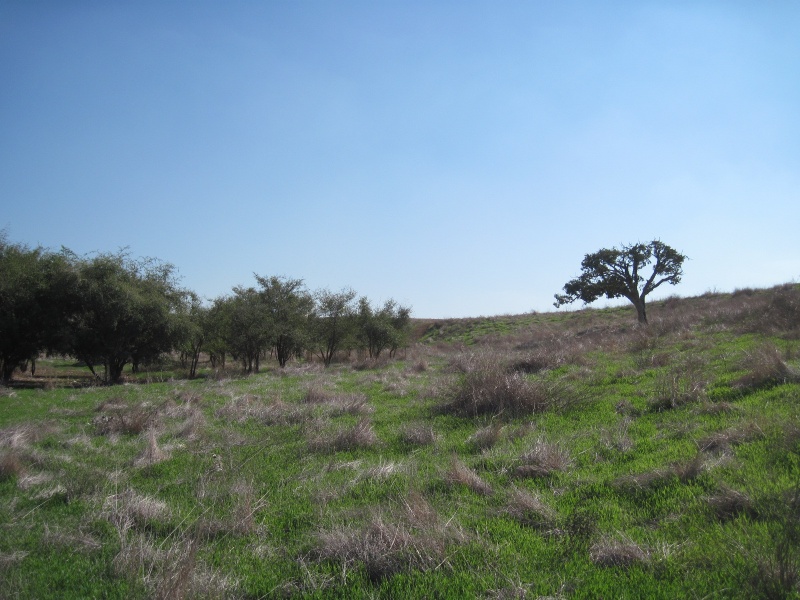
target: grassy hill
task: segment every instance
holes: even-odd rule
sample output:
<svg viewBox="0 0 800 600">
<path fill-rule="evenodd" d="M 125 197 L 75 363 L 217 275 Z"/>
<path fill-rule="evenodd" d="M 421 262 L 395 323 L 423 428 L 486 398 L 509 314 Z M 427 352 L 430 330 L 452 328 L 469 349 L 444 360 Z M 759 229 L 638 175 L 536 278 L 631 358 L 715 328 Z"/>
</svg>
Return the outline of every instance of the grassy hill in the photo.
<svg viewBox="0 0 800 600">
<path fill-rule="evenodd" d="M 415 344 L 393 361 L 342 360 L 326 370 L 316 363 L 302 363 L 244 378 L 232 369 L 189 382 L 168 370 L 140 373 L 122 387 L 91 387 L 70 361 L 41 361 L 35 375 L 0 393 L 0 597 L 47 598 L 289 598 L 677 598 L 800 598 L 800 287 L 791 285 L 653 302 L 648 327 L 637 326 L 632 307 L 415 323 Z"/>
</svg>

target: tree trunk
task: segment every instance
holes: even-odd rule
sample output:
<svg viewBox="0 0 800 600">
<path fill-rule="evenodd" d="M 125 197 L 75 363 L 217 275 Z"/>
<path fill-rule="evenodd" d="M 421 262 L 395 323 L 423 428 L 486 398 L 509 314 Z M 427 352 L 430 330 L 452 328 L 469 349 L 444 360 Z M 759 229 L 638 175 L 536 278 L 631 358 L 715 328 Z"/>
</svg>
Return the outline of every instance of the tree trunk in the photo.
<svg viewBox="0 0 800 600">
<path fill-rule="evenodd" d="M 647 319 L 645 302 L 642 297 L 633 303 L 637 311 L 638 322 L 641 324 L 646 324 L 648 323 Z"/>
</svg>

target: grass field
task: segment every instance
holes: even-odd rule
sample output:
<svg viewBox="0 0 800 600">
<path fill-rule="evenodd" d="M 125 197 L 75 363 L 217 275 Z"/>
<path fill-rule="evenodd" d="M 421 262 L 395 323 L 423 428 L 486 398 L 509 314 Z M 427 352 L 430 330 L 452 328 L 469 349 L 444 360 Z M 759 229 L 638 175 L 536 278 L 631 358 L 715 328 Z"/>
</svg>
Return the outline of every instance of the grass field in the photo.
<svg viewBox="0 0 800 600">
<path fill-rule="evenodd" d="M 0 598 L 60 598 L 800 598 L 800 287 L 791 286 L 671 299 L 650 305 L 650 326 L 638 327 L 632 307 L 416 323 L 417 342 L 395 360 L 375 364 L 344 360 L 325 369 L 316 363 L 299 363 L 244 378 L 231 370 L 188 381 L 167 368 L 130 376 L 128 385 L 97 388 L 72 361 L 40 361 L 36 374 L 0 392 Z"/>
</svg>

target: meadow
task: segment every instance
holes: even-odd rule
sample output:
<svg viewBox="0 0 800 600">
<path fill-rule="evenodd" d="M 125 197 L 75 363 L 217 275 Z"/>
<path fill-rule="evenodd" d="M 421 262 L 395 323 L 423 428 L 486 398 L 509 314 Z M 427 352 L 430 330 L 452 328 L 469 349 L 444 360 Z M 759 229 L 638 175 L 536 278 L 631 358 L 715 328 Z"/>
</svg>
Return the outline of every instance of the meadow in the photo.
<svg viewBox="0 0 800 600">
<path fill-rule="evenodd" d="M 0 598 L 800 598 L 800 286 L 789 284 L 768 289 L 662 300 L 649 305 L 650 325 L 638 326 L 631 306 L 471 319 L 414 322 L 414 342 L 390 361 L 341 356 L 326 369 L 318 362 L 294 362 L 245 377 L 233 364 L 225 370 L 200 369 L 200 378 L 186 379 L 175 365 L 127 375 L 125 386 L 96 386 L 71 359 L 39 360 L 35 377 L 21 377 L 0 392 Z"/>
</svg>

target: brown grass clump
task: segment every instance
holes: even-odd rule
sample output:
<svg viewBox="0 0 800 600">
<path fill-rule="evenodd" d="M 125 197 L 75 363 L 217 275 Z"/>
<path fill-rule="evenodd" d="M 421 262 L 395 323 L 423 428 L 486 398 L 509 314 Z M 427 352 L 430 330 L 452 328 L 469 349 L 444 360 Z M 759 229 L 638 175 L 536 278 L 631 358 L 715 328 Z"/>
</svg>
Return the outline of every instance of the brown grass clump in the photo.
<svg viewBox="0 0 800 600">
<path fill-rule="evenodd" d="M 556 512 L 542 500 L 538 494 L 533 494 L 523 489 L 513 486 L 503 512 L 520 523 L 542 531 L 549 531 L 554 530 L 557 517 Z"/>
<path fill-rule="evenodd" d="M 521 465 L 514 469 L 513 474 L 517 477 L 525 478 L 534 477 L 546 477 L 553 473 L 567 470 L 572 464 L 572 460 L 568 451 L 555 443 L 551 443 L 539 438 L 530 450 L 520 456 Z"/>
<path fill-rule="evenodd" d="M 619 567 L 628 568 L 637 564 L 647 564 L 650 560 L 650 552 L 643 548 L 635 542 L 621 535 L 619 538 L 606 537 L 593 544 L 590 549 L 590 559 L 596 565 L 602 567 Z"/>
<path fill-rule="evenodd" d="M 140 468 L 150 466 L 168 459 L 168 454 L 159 447 L 156 436 L 156 431 L 153 429 L 149 429 L 146 434 L 146 447 L 142 453 L 134 460 L 134 466 Z"/>
<path fill-rule="evenodd" d="M 495 423 L 479 429 L 471 436 L 467 439 L 467 444 L 476 450 L 486 450 L 491 448 L 499 442 L 502 437 L 505 428 L 500 423 Z"/>
<path fill-rule="evenodd" d="M 726 453 L 731 451 L 732 447 L 764 437 L 764 433 L 757 423 L 749 421 L 706 436 L 697 442 L 700 450 L 706 452 L 717 452 Z"/>
<path fill-rule="evenodd" d="M 339 416 L 344 414 L 355 415 L 362 415 L 371 413 L 375 410 L 368 404 L 368 400 L 366 394 L 350 393 L 352 394 L 340 393 L 332 393 L 324 390 L 316 386 L 311 386 L 307 390 L 302 399 L 302 403 L 318 406 L 323 406 L 330 412 L 332 416 Z"/>
<path fill-rule="evenodd" d="M 650 411 L 657 412 L 678 408 L 688 404 L 698 402 L 705 397 L 705 389 L 706 383 L 695 372 L 676 369 L 658 377 L 656 381 L 654 396 L 648 403 Z"/>
<path fill-rule="evenodd" d="M 403 443 L 410 446 L 420 446 L 431 445 L 437 442 L 438 436 L 433 427 L 425 423 L 410 423 L 402 427 L 400 431 L 400 438 Z"/>
<path fill-rule="evenodd" d="M 0 454 L 0 481 L 3 481 L 15 478 L 19 478 L 25 474 L 25 469 L 23 461 L 20 455 L 17 451 L 5 451 Z"/>
<path fill-rule="evenodd" d="M 141 404 L 131 406 L 118 399 L 103 401 L 95 410 L 99 413 L 92 421 L 98 435 L 124 434 L 129 435 L 139 435 L 155 424 L 156 412 L 152 407 Z"/>
<path fill-rule="evenodd" d="M 171 511 L 165 502 L 151 497 L 140 495 L 131 488 L 121 493 L 108 496 L 105 500 L 103 507 L 103 515 L 117 530 L 121 538 L 133 527 L 146 527 L 149 523 L 156 522 L 164 523 L 170 516 Z"/>
<path fill-rule="evenodd" d="M 774 344 L 767 343 L 762 345 L 746 354 L 741 366 L 749 372 L 733 382 L 733 387 L 746 390 L 768 387 L 792 381 L 798 381 L 800 378 L 796 372 L 788 367 L 777 348 Z"/>
<path fill-rule="evenodd" d="M 486 415 L 511 418 L 557 409 L 565 410 L 578 404 L 580 400 L 573 391 L 560 382 L 547 382 L 540 380 L 530 380 L 518 372 L 509 372 L 499 365 L 484 364 L 473 370 L 468 371 L 445 392 L 445 398 L 438 408 L 441 413 L 470 417 Z"/>
<path fill-rule="evenodd" d="M 57 528 L 51 529 L 47 523 L 45 523 L 44 530 L 42 537 L 42 544 L 49 547 L 61 548 L 73 552 L 84 554 L 93 552 L 102 548 L 102 544 L 97 538 L 90 534 L 82 532 L 72 532 Z"/>
<path fill-rule="evenodd" d="M 349 427 L 341 428 L 333 432 L 322 433 L 318 434 L 309 441 L 309 446 L 313 451 L 322 452 L 333 452 L 369 448 L 378 444 L 379 440 L 369 419 L 362 419 L 356 425 Z"/>
<path fill-rule="evenodd" d="M 732 489 L 726 485 L 722 485 L 719 491 L 712 495 L 706 498 L 706 503 L 716 518 L 723 521 L 732 519 L 739 515 L 755 516 L 756 512 L 753 502 L 750 497 L 742 492 Z"/>
<path fill-rule="evenodd" d="M 450 465 L 445 475 L 445 480 L 448 485 L 453 486 L 463 486 L 480 495 L 491 495 L 493 491 L 492 487 L 461 461 L 454 456 L 451 460 Z"/>
<path fill-rule="evenodd" d="M 412 492 L 400 502 L 400 506 L 390 510 L 375 511 L 367 523 L 359 527 L 340 527 L 320 532 L 316 538 L 316 545 L 313 555 L 317 560 L 341 563 L 344 571 L 362 564 L 370 581 L 378 582 L 401 572 L 434 570 L 449 566 L 448 549 L 452 544 L 465 541 L 465 536 L 451 521 L 443 522 L 436 511 L 420 494 Z"/>
</svg>

